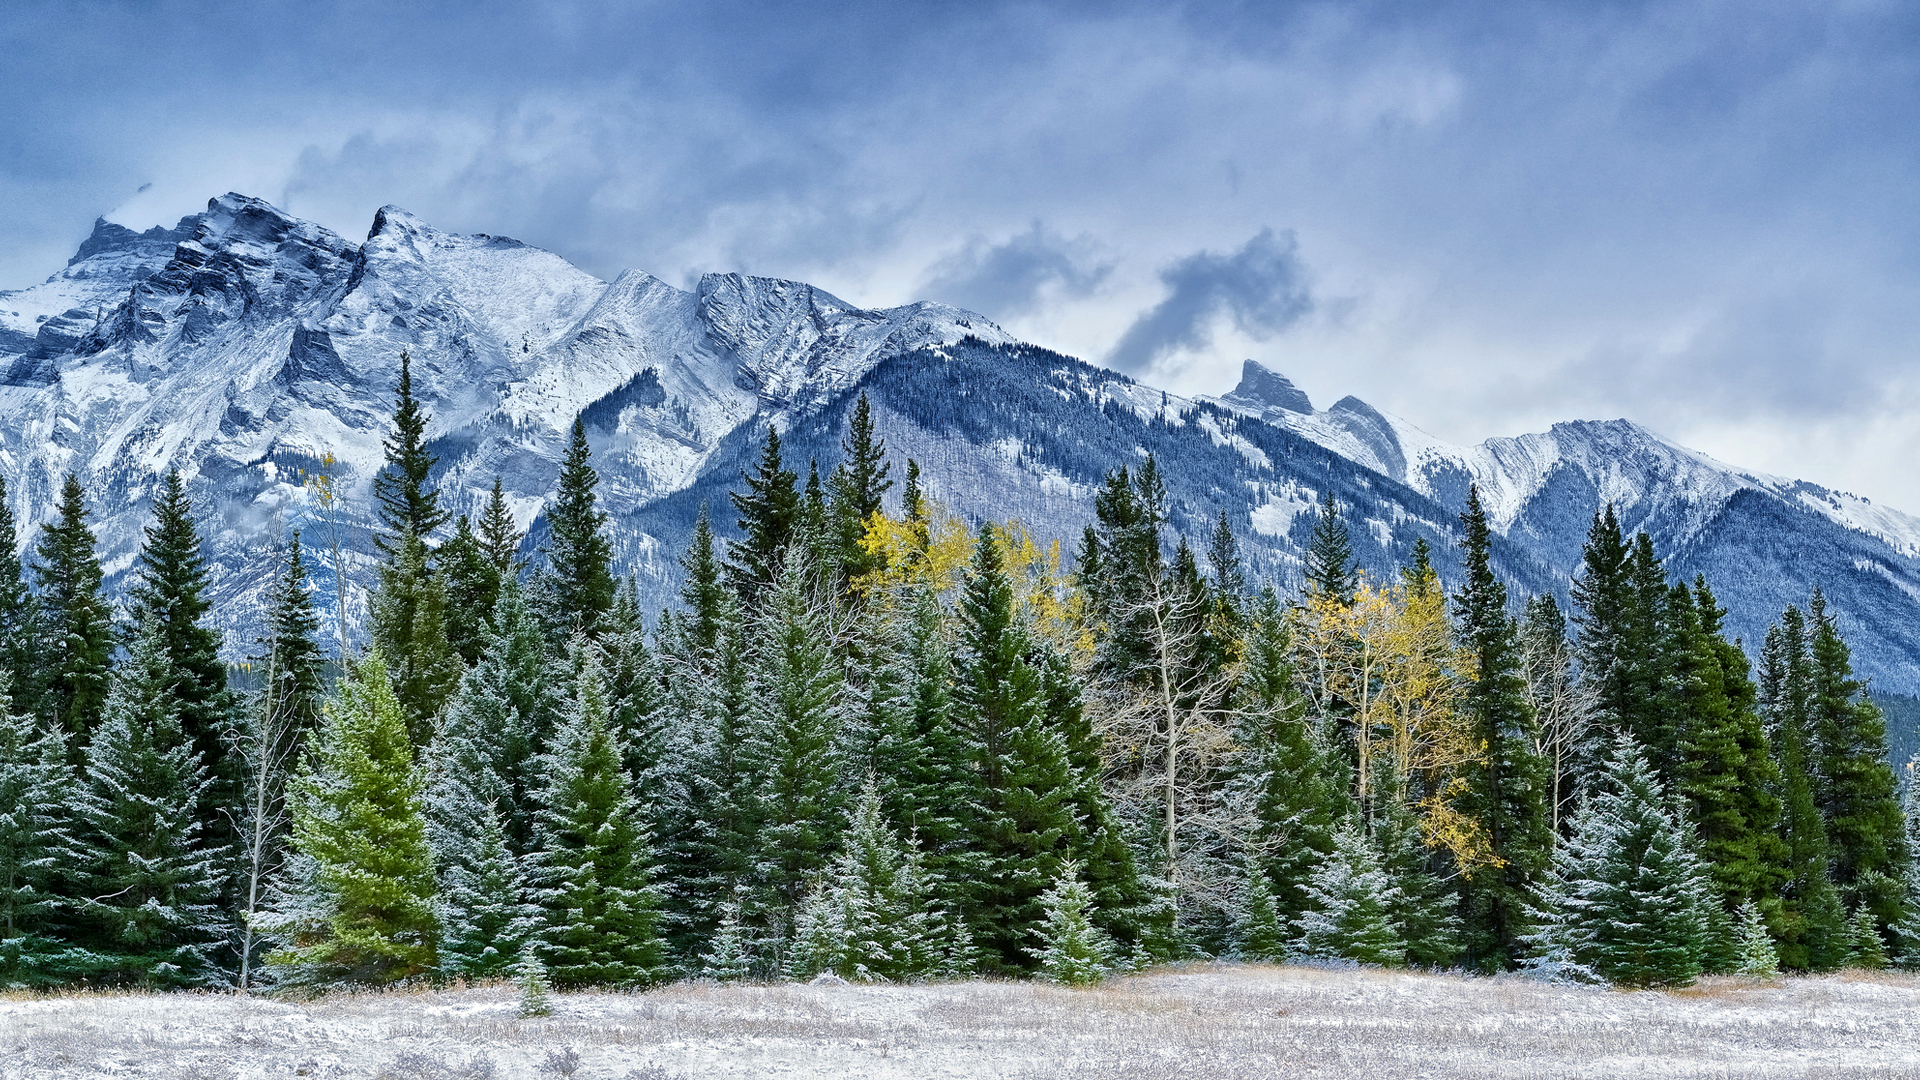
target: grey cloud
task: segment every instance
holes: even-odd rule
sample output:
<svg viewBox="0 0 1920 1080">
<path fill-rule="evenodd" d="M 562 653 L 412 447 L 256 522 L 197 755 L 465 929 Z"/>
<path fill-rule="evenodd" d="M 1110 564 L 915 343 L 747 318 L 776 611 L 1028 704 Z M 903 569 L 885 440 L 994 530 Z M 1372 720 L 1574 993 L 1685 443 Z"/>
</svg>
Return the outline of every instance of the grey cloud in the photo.
<svg viewBox="0 0 1920 1080">
<path fill-rule="evenodd" d="M 962 249 L 939 260 L 931 268 L 919 291 L 927 298 L 975 310 L 999 321 L 1026 314 L 1040 306 L 1050 292 L 1063 297 L 1083 297 L 1092 293 L 1109 275 L 1115 263 L 1101 258 L 1100 245 L 1089 236 L 1065 237 L 1051 231 L 1036 219 L 1027 230 L 995 244 L 977 236 Z"/>
<path fill-rule="evenodd" d="M 1214 321 L 1225 314 L 1240 331 L 1263 341 L 1291 327 L 1313 310 L 1314 303 L 1294 233 L 1265 228 L 1230 255 L 1203 251 L 1187 256 L 1161 272 L 1161 280 L 1171 289 L 1168 297 L 1136 319 L 1107 357 L 1110 366 L 1130 374 L 1147 371 L 1161 360 L 1178 351 L 1204 349 L 1210 344 Z"/>
</svg>

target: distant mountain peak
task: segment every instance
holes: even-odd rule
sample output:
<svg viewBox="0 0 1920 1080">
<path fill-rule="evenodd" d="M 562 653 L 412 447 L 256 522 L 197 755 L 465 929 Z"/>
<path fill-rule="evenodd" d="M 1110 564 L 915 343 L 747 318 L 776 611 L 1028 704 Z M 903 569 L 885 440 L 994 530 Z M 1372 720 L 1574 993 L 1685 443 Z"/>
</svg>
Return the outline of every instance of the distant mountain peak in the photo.
<svg viewBox="0 0 1920 1080">
<path fill-rule="evenodd" d="M 1236 403 L 1256 410 L 1271 407 L 1295 413 L 1310 414 L 1314 412 L 1310 398 L 1287 378 L 1252 359 L 1244 361 L 1241 381 L 1226 398 Z"/>
</svg>

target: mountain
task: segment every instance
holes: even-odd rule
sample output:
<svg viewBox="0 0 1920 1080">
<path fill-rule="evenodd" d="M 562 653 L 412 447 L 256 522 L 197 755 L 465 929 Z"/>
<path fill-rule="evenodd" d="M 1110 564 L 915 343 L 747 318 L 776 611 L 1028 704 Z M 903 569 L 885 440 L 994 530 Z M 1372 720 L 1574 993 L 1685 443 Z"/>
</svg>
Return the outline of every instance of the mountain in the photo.
<svg viewBox="0 0 1920 1080">
<path fill-rule="evenodd" d="M 773 423 L 793 456 L 831 466 L 852 400 L 866 392 L 897 465 L 917 459 L 932 493 L 966 516 L 1018 516 L 1043 538 L 1076 544 L 1103 474 L 1153 453 L 1168 476 L 1175 530 L 1201 541 L 1221 512 L 1238 528 L 1253 573 L 1292 585 L 1316 500 L 1329 489 L 1347 510 L 1361 564 L 1384 575 L 1425 537 L 1448 577 L 1466 483 L 1479 483 L 1497 524 L 1496 566 L 1519 591 L 1563 593 L 1593 509 L 1613 499 L 1629 527 L 1646 527 L 1680 572 L 1706 571 L 1747 636 L 1819 580 L 1852 630 L 1862 666 L 1886 689 L 1919 690 L 1920 521 L 1820 487 L 1743 472 L 1686 450 L 1627 422 L 1558 424 L 1548 433 L 1454 448 L 1350 397 L 1321 413 L 1285 377 L 1250 362 L 1238 388 L 1219 398 L 1185 399 L 1013 338 L 984 316 L 931 302 L 869 311 L 802 282 L 709 274 L 687 291 L 635 270 L 603 282 L 553 254 L 501 236 L 444 234 L 395 206 L 381 209 L 357 243 L 252 198 L 229 193 L 173 227 L 137 232 L 101 221 L 67 266 L 40 285 L 0 294 L 0 463 L 24 523 L 45 519 L 64 472 L 85 480 L 112 588 L 132 565 L 157 477 L 177 465 L 201 509 L 216 581 L 216 613 L 235 656 L 245 654 L 279 536 L 298 527 L 321 563 L 317 598 L 332 616 L 335 544 L 348 595 L 343 625 L 358 626 L 372 569 L 369 482 L 380 465 L 399 353 L 411 353 L 416 391 L 430 406 L 437 481 L 455 512 L 476 512 L 496 475 L 535 546 L 568 428 L 585 420 L 620 558 L 655 605 L 671 601 L 680 550 L 702 503 L 724 532 L 733 519 L 724 495 Z M 312 487 L 321 475 L 333 485 L 331 507 Z"/>
</svg>

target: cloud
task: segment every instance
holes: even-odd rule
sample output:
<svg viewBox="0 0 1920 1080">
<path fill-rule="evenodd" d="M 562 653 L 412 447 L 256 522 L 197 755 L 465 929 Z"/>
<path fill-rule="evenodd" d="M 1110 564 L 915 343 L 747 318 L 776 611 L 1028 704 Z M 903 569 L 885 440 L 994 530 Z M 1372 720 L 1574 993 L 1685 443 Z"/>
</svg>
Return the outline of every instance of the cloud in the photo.
<svg viewBox="0 0 1920 1080">
<path fill-rule="evenodd" d="M 962 249 L 935 262 L 919 290 L 926 298 L 965 307 L 1002 321 L 1031 312 L 1050 296 L 1074 298 L 1090 296 L 1109 275 L 1115 263 L 1102 259 L 1100 245 L 1087 235 L 1070 238 L 1055 234 L 1036 219 L 1027 230 L 995 245 L 977 236 Z"/>
<path fill-rule="evenodd" d="M 1108 364 L 1121 371 L 1135 374 L 1147 371 L 1175 352 L 1203 350 L 1210 344 L 1216 319 L 1225 314 L 1239 331 L 1257 340 L 1266 340 L 1290 328 L 1315 308 L 1294 233 L 1264 228 L 1237 251 L 1223 255 L 1204 250 L 1185 257 L 1159 273 L 1171 294 L 1133 322 L 1108 356 Z"/>
</svg>

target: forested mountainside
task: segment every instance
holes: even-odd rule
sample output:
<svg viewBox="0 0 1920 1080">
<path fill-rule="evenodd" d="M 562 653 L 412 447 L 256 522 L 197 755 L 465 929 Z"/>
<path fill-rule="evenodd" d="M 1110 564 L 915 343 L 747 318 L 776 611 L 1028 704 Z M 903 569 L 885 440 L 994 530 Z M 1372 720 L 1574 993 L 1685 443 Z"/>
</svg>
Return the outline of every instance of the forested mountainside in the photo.
<svg viewBox="0 0 1920 1080">
<path fill-rule="evenodd" d="M 331 588 L 332 556 L 316 569 L 327 604 L 344 594 L 349 626 L 361 629 L 373 570 L 370 495 L 399 352 L 410 351 L 418 394 L 431 410 L 435 476 L 453 510 L 477 515 L 497 475 L 517 522 L 538 544 L 567 429 L 583 417 L 603 477 L 616 554 L 653 607 L 668 602 L 679 573 L 675 557 L 704 503 L 724 534 L 733 521 L 719 500 L 770 423 L 787 431 L 796 459 L 825 455 L 858 392 L 871 394 L 878 426 L 900 459 L 917 459 L 934 494 L 967 519 L 1019 515 L 1041 536 L 1072 544 L 1089 518 L 1095 488 L 1106 471 L 1153 453 L 1170 482 L 1173 532 L 1190 535 L 1223 510 L 1241 533 L 1253 573 L 1293 585 L 1312 505 L 1330 491 L 1355 523 L 1356 557 L 1382 574 L 1424 536 L 1451 580 L 1450 539 L 1469 481 L 1481 487 L 1496 535 L 1495 566 L 1519 593 L 1565 593 L 1594 511 L 1610 501 L 1627 531 L 1645 529 L 1677 573 L 1707 573 L 1721 593 L 1731 630 L 1752 645 L 1773 615 L 1820 584 L 1854 639 L 1860 667 L 1882 691 L 1920 692 L 1920 525 L 1905 515 L 1805 483 L 1742 473 L 1625 422 L 1556 424 L 1550 432 L 1452 448 L 1350 397 L 1321 413 L 1282 377 L 1251 364 L 1239 389 L 1218 399 L 1183 399 L 1014 339 L 985 317 L 933 303 L 866 311 L 801 282 L 711 274 L 686 291 L 635 270 L 604 283 L 547 252 L 499 236 L 443 234 L 394 206 L 379 211 L 365 241 L 352 241 L 251 198 L 227 194 L 176 226 L 139 233 L 101 221 L 69 265 L 41 285 L 0 294 L 0 467 L 25 524 L 47 520 L 62 476 L 78 473 L 90 497 L 111 591 L 122 586 L 160 473 L 177 466 L 207 517 L 216 621 L 234 642 L 252 639 L 276 537 L 300 527 L 316 547 L 338 546 L 350 589 Z"/>
</svg>

